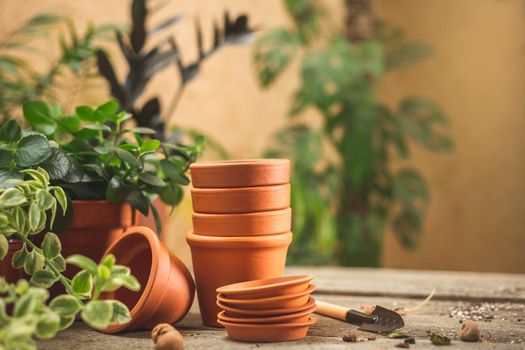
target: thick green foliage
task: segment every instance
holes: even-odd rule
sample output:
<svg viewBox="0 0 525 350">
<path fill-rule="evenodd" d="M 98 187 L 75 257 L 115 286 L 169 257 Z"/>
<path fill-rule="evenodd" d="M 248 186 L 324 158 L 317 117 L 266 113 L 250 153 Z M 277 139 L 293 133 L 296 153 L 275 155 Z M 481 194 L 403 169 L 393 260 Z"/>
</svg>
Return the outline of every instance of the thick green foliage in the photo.
<svg viewBox="0 0 525 350">
<path fill-rule="evenodd" d="M 334 263 L 371 266 L 378 265 L 383 233 L 388 223 L 405 247 L 413 248 L 422 229 L 425 212 L 429 202 L 429 195 L 425 180 L 416 169 L 392 166 L 393 160 L 409 159 L 409 145 L 417 144 L 435 152 L 451 151 L 453 143 L 448 133 L 448 120 L 436 104 L 424 98 L 410 97 L 403 99 L 397 108 L 390 108 L 376 99 L 376 89 L 382 77 L 391 69 L 404 67 L 428 55 L 430 51 L 427 47 L 418 43 L 404 41 L 401 31 L 391 28 L 378 22 L 374 37 L 355 44 L 337 33 L 326 38 L 316 29 L 322 17 L 313 0 L 284 0 L 295 25 L 292 29 L 278 28 L 260 37 L 255 46 L 254 61 L 260 83 L 265 87 L 270 86 L 297 55 L 301 54 L 300 76 L 301 82 L 293 98 L 290 115 L 296 116 L 308 108 L 316 109 L 322 117 L 323 126 L 319 129 L 295 122 L 276 134 L 275 145 L 268 153 L 273 156 L 293 158 L 292 195 L 295 240 L 291 252 L 291 261 L 298 263 Z"/>
</svg>

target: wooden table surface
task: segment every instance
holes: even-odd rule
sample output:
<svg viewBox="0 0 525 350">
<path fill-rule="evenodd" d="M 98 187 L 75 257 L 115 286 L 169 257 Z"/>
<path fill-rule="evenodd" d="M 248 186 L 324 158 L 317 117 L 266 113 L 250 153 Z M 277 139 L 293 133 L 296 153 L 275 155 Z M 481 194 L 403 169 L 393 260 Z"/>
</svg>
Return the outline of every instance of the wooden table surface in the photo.
<svg viewBox="0 0 525 350">
<path fill-rule="evenodd" d="M 513 274 L 423 271 L 384 269 L 357 269 L 326 267 L 322 268 L 302 267 L 287 269 L 287 274 L 314 274 L 317 287 L 314 298 L 358 309 L 364 306 L 381 305 L 388 308 L 400 307 L 411 308 L 418 304 L 436 286 L 436 292 L 432 300 L 419 309 L 404 315 L 405 326 L 401 331 L 414 337 L 417 343 L 411 349 L 437 349 L 430 342 L 427 332 L 440 331 L 452 338 L 452 349 L 514 349 L 525 350 L 525 275 Z M 357 343 L 348 343 L 341 340 L 344 335 L 353 333 L 363 340 L 374 334 L 357 331 L 357 327 L 336 320 L 316 315 L 318 323 L 311 327 L 305 340 L 283 343 L 242 343 L 229 340 L 224 330 L 202 327 L 196 302 L 187 317 L 176 326 L 184 336 L 186 349 L 252 349 L 256 348 L 335 349 L 397 349 L 396 345 L 403 341 L 382 336 Z M 39 348 L 52 350 L 83 349 L 111 350 L 152 349 L 153 345 L 148 332 L 134 332 L 115 336 L 102 334 L 89 329 L 85 324 L 78 322 L 69 329 L 52 340 L 39 342 Z M 466 343 L 459 340 L 457 333 L 461 325 L 461 321 L 470 318 L 478 319 L 483 339 L 481 343 Z"/>
</svg>

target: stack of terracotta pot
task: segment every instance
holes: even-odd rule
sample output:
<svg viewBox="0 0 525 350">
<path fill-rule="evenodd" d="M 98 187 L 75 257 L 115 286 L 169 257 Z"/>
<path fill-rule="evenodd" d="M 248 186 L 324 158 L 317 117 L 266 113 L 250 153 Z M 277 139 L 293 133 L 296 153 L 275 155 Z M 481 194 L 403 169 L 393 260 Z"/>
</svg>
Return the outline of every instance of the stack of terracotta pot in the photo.
<svg viewBox="0 0 525 350">
<path fill-rule="evenodd" d="M 217 320 L 217 316 L 220 310 L 216 304 L 216 288 L 238 282 L 282 276 L 284 269 L 288 247 L 292 240 L 290 198 L 290 168 L 289 161 L 284 159 L 263 159 L 259 160 L 227 161 L 206 163 L 193 163 L 190 169 L 192 178 L 193 225 L 194 230 L 188 234 L 187 241 L 191 248 L 193 265 L 202 320 L 205 325 L 221 327 Z"/>
<path fill-rule="evenodd" d="M 217 288 L 217 305 L 223 310 L 218 315 L 218 322 L 225 327 L 230 338 L 241 341 L 260 342 L 287 341 L 301 339 L 305 337 L 310 326 L 315 323 L 315 319 L 310 315 L 316 310 L 315 300 L 309 296 L 315 288 L 310 282 L 314 277 L 310 275 L 303 275 L 257 280 L 233 284 Z"/>
</svg>

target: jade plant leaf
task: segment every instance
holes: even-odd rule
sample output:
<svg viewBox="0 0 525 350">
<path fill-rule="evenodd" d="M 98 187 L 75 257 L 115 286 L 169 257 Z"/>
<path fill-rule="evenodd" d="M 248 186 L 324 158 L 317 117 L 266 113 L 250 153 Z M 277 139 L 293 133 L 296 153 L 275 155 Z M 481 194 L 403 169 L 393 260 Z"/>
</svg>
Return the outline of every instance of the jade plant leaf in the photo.
<svg viewBox="0 0 525 350">
<path fill-rule="evenodd" d="M 21 138 L 22 132 L 21 134 L 21 129 L 17 121 L 13 119 L 6 121 L 0 128 L 0 141 L 12 142 L 16 142 Z"/>
</svg>

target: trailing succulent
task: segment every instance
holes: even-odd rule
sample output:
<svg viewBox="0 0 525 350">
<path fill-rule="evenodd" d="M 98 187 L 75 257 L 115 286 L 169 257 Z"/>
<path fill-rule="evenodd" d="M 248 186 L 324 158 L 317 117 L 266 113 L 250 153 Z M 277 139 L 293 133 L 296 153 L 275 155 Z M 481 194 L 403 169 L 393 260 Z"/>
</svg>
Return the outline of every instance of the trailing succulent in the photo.
<svg viewBox="0 0 525 350">
<path fill-rule="evenodd" d="M 49 185 L 50 178 L 47 172 L 40 168 L 20 170 L 20 174 L 30 179 L 13 178 L 6 180 L 0 188 L 0 259 L 4 259 L 8 252 L 9 246 L 8 239 L 14 238 L 20 240 L 22 244 L 21 248 L 13 254 L 11 264 L 16 269 L 23 269 L 31 277 L 30 281 L 21 280 L 14 284 L 10 284 L 0 277 L 0 349 L 36 349 L 34 337 L 45 339 L 52 338 L 57 332 L 70 326 L 79 312 L 84 321 L 94 328 L 103 329 L 110 325 L 126 323 L 131 319 L 127 306 L 117 300 L 100 300 L 101 293 L 114 291 L 123 286 L 137 292 L 140 288 L 140 283 L 130 273 L 130 268 L 115 264 L 115 257 L 111 255 L 106 256 L 100 265 L 83 255 L 74 255 L 65 259 L 61 254 L 61 244 L 57 235 L 48 231 L 39 247 L 30 239 L 46 227 L 46 221 L 52 228 L 58 206 L 65 212 L 67 208 L 67 198 L 62 188 Z M 58 296 L 46 304 L 49 297 L 47 289 L 58 281 L 63 284 L 68 294 Z M 72 264 L 82 269 L 70 280 L 62 273 L 66 268 L 66 264 Z"/>
<path fill-rule="evenodd" d="M 155 131 L 142 127 L 125 127 L 126 121 L 131 118 L 130 114 L 120 110 L 119 102 L 110 101 L 94 109 L 87 106 L 77 107 L 73 115 L 64 115 L 57 105 L 49 105 L 42 101 L 33 101 L 25 104 L 23 110 L 26 120 L 37 132 L 22 132 L 16 121 L 10 120 L 0 128 L 0 184 L 10 178 L 22 178 L 20 170 L 40 166 L 48 172 L 52 183 L 65 189 L 73 199 L 101 200 L 105 199 L 111 202 L 126 202 L 146 216 L 151 210 L 155 218 L 158 232 L 160 232 L 160 218 L 155 208 L 150 201 L 157 194 L 167 205 L 176 206 L 183 197 L 182 186 L 187 185 L 190 179 L 185 175 L 190 164 L 195 161 L 202 148 L 203 137 L 195 137 L 195 145 L 173 145 L 149 138 Z"/>
</svg>

